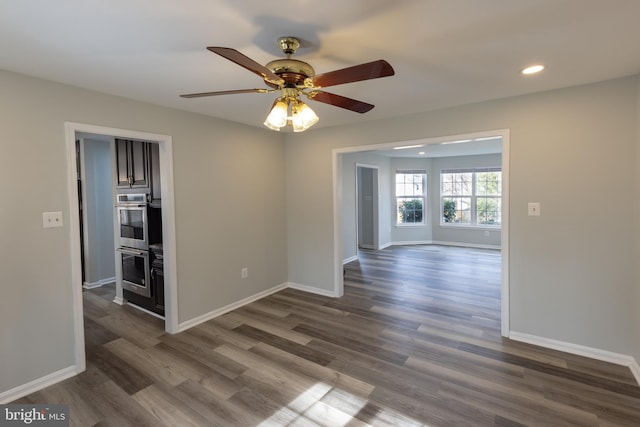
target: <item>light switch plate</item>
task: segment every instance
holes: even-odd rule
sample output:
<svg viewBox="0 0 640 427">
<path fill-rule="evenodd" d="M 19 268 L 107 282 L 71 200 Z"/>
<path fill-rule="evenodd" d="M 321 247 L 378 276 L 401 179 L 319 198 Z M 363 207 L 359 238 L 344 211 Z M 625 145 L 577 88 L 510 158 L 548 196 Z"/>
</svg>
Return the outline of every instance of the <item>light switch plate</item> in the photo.
<svg viewBox="0 0 640 427">
<path fill-rule="evenodd" d="M 43 228 L 47 228 L 62 227 L 63 225 L 63 219 L 62 212 L 43 212 L 42 216 L 43 220 Z"/>
<path fill-rule="evenodd" d="M 531 216 L 540 216 L 540 203 L 538 202 L 529 202 L 528 205 L 528 215 Z"/>
</svg>

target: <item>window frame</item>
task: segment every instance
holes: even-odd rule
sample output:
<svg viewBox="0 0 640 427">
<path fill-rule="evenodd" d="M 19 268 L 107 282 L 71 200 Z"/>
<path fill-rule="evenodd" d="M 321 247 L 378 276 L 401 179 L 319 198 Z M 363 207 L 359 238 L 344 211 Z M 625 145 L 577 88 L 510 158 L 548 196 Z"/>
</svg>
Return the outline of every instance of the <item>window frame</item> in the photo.
<svg viewBox="0 0 640 427">
<path fill-rule="evenodd" d="M 393 176 L 394 205 L 395 219 L 395 227 L 422 227 L 427 225 L 427 195 L 428 191 L 427 182 L 428 184 L 427 170 L 423 169 L 397 169 Z M 407 199 L 422 199 L 422 222 L 399 222 L 398 201 L 400 198 Z M 399 196 L 397 189 L 397 178 L 398 174 L 409 175 L 415 175 L 419 174 L 422 175 L 422 195 L 416 196 L 417 195 L 409 196 Z"/>
<path fill-rule="evenodd" d="M 449 168 L 440 170 L 439 202 L 440 206 L 439 213 L 439 226 L 444 227 L 476 229 L 502 230 L 502 210 L 503 190 L 502 167 L 480 167 L 478 168 Z M 444 201 L 445 198 L 470 198 L 470 222 L 466 223 L 459 223 L 447 222 L 443 221 Z M 463 173 L 471 173 L 471 195 L 447 195 L 443 194 L 443 174 L 460 174 Z M 478 217 L 477 213 L 478 199 L 492 199 L 490 198 L 499 200 L 500 208 L 500 224 L 482 224 L 478 223 Z M 500 194 L 497 196 L 484 194 L 480 195 L 477 192 L 477 174 L 487 172 L 500 172 Z"/>
</svg>

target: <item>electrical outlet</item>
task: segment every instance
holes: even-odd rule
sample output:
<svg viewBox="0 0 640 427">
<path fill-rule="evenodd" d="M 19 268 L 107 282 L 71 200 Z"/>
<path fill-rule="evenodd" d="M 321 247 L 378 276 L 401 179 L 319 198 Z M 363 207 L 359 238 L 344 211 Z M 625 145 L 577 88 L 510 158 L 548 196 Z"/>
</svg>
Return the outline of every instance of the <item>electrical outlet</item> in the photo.
<svg viewBox="0 0 640 427">
<path fill-rule="evenodd" d="M 43 228 L 47 228 L 62 227 L 63 225 L 63 219 L 62 212 L 42 212 L 43 224 Z"/>
<path fill-rule="evenodd" d="M 241 269 L 241 278 L 243 278 L 243 279 L 248 277 L 248 267 L 247 269 L 246 267 Z"/>
</svg>

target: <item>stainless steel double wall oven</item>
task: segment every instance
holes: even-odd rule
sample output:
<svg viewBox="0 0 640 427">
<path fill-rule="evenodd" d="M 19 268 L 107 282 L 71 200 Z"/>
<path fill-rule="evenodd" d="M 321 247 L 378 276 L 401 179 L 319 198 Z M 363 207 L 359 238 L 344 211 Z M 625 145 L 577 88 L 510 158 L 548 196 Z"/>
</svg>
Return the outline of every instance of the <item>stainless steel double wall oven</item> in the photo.
<svg viewBox="0 0 640 427">
<path fill-rule="evenodd" d="M 120 265 L 122 274 L 121 281 L 123 289 L 145 297 L 151 297 L 151 282 L 149 245 L 154 242 L 161 241 L 161 223 L 159 210 L 148 206 L 146 194 L 117 194 L 116 209 L 118 221 L 118 227 L 117 258 Z"/>
</svg>

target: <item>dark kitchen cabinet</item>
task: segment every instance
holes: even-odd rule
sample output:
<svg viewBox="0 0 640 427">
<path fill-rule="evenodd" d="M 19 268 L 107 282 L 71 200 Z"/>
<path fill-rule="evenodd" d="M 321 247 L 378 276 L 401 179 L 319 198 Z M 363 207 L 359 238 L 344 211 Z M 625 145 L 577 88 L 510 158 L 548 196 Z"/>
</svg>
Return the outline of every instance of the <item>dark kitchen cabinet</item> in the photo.
<svg viewBox="0 0 640 427">
<path fill-rule="evenodd" d="M 152 295 L 153 303 L 152 301 L 153 306 L 152 311 L 164 315 L 165 307 L 164 284 L 164 273 L 162 264 L 163 260 L 154 260 L 154 266 L 151 272 L 151 278 L 153 286 L 153 291 Z"/>
<path fill-rule="evenodd" d="M 150 190 L 149 205 L 153 207 L 161 207 L 161 193 L 160 170 L 159 143 L 148 143 L 150 178 Z"/>
<path fill-rule="evenodd" d="M 117 188 L 149 188 L 149 151 L 147 142 L 119 139 L 115 139 L 115 146 L 116 156 Z"/>
</svg>

